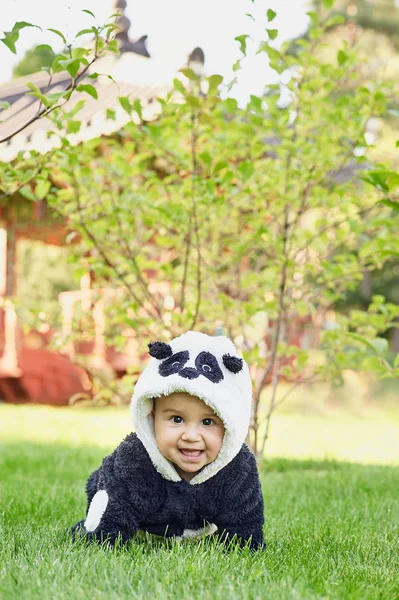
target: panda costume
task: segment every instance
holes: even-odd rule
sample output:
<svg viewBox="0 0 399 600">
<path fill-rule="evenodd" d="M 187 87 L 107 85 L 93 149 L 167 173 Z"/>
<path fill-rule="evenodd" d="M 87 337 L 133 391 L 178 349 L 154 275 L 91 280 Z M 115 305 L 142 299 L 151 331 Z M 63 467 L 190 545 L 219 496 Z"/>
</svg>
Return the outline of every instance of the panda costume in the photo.
<svg viewBox="0 0 399 600">
<path fill-rule="evenodd" d="M 150 361 L 137 381 L 131 403 L 131 410 L 136 433 L 129 434 L 113 453 L 104 459 L 100 468 L 91 474 L 87 482 L 88 505 L 86 517 L 72 528 L 74 533 L 80 532 L 91 539 L 106 539 L 113 544 L 120 535 L 122 542 L 127 542 L 140 532 L 181 539 L 216 533 L 224 542 L 236 537 L 241 544 L 255 549 L 264 547 L 263 530 L 264 514 L 262 493 L 255 458 L 244 443 L 249 426 L 252 396 L 251 382 L 247 365 L 243 359 L 237 357 L 235 346 L 228 338 L 189 331 L 166 344 L 159 341 L 149 344 Z M 222 446 L 216 459 L 197 472 L 189 482 L 181 478 L 172 464 L 159 451 L 155 437 L 152 411 L 154 398 L 169 395 L 175 392 L 184 392 L 202 399 L 223 421 L 225 430 Z"/>
</svg>

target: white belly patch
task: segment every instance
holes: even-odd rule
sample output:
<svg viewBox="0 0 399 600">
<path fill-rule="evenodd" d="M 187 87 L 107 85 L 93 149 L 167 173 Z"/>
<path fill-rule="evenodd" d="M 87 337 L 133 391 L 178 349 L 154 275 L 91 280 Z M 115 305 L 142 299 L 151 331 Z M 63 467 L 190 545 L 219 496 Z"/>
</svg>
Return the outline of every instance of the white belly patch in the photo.
<svg viewBox="0 0 399 600">
<path fill-rule="evenodd" d="M 94 496 L 91 502 L 84 525 L 87 532 L 91 532 L 95 530 L 98 526 L 105 511 L 107 506 L 109 497 L 106 490 L 99 490 Z"/>
<path fill-rule="evenodd" d="M 182 535 L 175 538 L 179 540 L 186 539 L 191 539 L 203 536 L 208 536 L 214 534 L 218 529 L 216 525 L 212 523 L 207 523 L 205 527 L 197 530 L 189 529 L 184 530 Z"/>
</svg>

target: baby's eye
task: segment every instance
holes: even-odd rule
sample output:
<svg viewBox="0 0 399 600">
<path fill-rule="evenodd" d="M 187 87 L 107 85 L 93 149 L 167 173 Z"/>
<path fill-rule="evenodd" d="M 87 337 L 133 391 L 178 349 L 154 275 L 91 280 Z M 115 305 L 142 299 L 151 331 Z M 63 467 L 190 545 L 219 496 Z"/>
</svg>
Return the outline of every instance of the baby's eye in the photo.
<svg viewBox="0 0 399 600">
<path fill-rule="evenodd" d="M 173 422 L 177 424 L 179 424 L 183 422 L 183 421 L 182 417 L 178 416 L 173 416 L 172 419 Z"/>
<path fill-rule="evenodd" d="M 214 423 L 213 419 L 209 418 L 205 418 L 204 420 L 203 418 L 203 423 L 206 427 L 207 426 L 214 424 Z"/>
<path fill-rule="evenodd" d="M 202 369 L 207 372 L 213 371 L 212 370 L 212 369 L 210 365 L 206 364 L 204 364 L 203 366 L 202 364 Z"/>
</svg>

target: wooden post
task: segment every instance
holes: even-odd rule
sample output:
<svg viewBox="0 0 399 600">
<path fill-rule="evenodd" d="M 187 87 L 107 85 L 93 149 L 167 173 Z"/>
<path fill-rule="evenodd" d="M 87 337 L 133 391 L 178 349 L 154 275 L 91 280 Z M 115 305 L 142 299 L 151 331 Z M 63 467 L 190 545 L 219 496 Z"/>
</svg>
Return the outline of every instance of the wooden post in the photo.
<svg viewBox="0 0 399 600">
<path fill-rule="evenodd" d="M 19 368 L 18 353 L 17 326 L 17 317 L 12 303 L 7 301 L 8 298 L 14 296 L 16 292 L 16 233 L 14 224 L 8 221 L 6 230 L 2 234 L 0 238 L 0 267 L 1 271 L 0 284 L 0 308 L 3 312 L 4 334 L 4 341 L 3 350 L 0 360 L 0 375 L 11 377 L 18 377 L 22 374 Z"/>
<path fill-rule="evenodd" d="M 16 293 L 16 255 L 17 245 L 16 228 L 13 222 L 9 221 L 6 226 L 5 259 L 5 284 L 4 297 L 13 297 Z"/>
<path fill-rule="evenodd" d="M 94 304 L 93 312 L 93 316 L 95 331 L 94 345 L 93 349 L 92 364 L 99 368 L 105 368 L 106 362 L 106 353 L 105 330 L 105 317 L 103 303 L 101 299 Z"/>
</svg>

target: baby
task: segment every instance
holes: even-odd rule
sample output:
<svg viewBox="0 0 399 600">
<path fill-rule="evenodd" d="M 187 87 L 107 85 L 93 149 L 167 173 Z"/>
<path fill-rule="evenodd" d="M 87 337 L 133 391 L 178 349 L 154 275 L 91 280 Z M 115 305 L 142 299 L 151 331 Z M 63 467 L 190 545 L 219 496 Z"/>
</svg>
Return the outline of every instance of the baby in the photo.
<svg viewBox="0 0 399 600">
<path fill-rule="evenodd" d="M 86 517 L 72 528 L 74 532 L 80 531 L 90 539 L 127 542 L 140 531 L 164 537 L 186 538 L 206 534 L 217 534 L 223 542 L 236 538 L 240 544 L 256 549 L 264 547 L 263 530 L 264 517 L 262 493 L 255 459 L 244 443 L 249 424 L 252 394 L 248 368 L 243 359 L 237 357 L 234 345 L 228 338 L 221 336 L 214 337 L 190 331 L 166 344 L 159 342 L 149 344 L 150 361 L 136 384 L 131 405 L 136 433 L 129 435 L 89 478 L 87 483 L 88 505 Z"/>
</svg>

